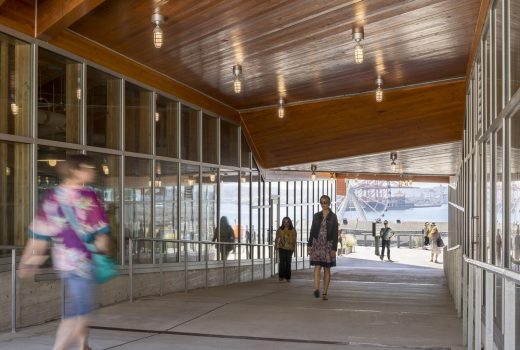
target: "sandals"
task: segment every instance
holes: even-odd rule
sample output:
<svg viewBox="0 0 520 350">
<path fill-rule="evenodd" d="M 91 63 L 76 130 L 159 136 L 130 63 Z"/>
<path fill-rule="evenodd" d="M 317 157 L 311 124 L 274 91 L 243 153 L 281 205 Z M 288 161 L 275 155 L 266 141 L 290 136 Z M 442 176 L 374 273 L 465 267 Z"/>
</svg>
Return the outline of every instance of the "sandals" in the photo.
<svg viewBox="0 0 520 350">
<path fill-rule="evenodd" d="M 327 299 L 328 301 L 328 297 L 326 293 L 323 293 L 322 296 L 322 300 L 326 301 Z"/>
<path fill-rule="evenodd" d="M 315 289 L 313 293 L 316 298 L 319 298 L 320 294 L 320 293 L 319 289 Z"/>
</svg>

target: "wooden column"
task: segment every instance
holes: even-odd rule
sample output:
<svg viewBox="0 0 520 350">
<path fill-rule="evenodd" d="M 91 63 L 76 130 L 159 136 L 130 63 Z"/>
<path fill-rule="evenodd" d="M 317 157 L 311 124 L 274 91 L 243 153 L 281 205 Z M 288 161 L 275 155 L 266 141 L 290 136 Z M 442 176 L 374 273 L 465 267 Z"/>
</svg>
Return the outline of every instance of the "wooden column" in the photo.
<svg viewBox="0 0 520 350">
<path fill-rule="evenodd" d="M 111 79 L 107 81 L 106 101 L 107 105 L 106 130 L 105 128 L 106 140 L 106 147 L 119 149 L 120 118 L 121 114 L 120 107 L 120 91 L 121 83 L 119 79 Z"/>
<path fill-rule="evenodd" d="M 71 143 L 79 143 L 79 124 L 81 109 L 81 100 L 77 98 L 77 94 L 78 88 L 81 88 L 81 65 L 77 63 L 66 63 L 66 75 L 65 79 L 66 83 L 65 91 L 66 103 L 66 142 Z"/>
</svg>

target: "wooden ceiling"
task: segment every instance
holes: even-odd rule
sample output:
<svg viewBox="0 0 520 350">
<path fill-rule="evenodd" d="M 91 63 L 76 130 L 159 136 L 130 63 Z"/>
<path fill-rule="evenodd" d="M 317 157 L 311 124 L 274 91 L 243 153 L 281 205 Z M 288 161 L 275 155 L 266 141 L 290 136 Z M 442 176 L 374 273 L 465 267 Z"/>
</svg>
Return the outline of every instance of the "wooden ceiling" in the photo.
<svg viewBox="0 0 520 350">
<path fill-rule="evenodd" d="M 326 1 L 300 0 L 245 1 L 241 0 L 80 0 L 58 1 L 0 0 L 0 23 L 85 58 L 242 124 L 259 164 L 265 168 L 281 168 L 296 164 L 305 164 L 460 141 L 462 137 L 465 82 L 469 57 L 475 52 L 478 42 L 475 38 L 483 23 L 489 0 L 330 0 Z M 161 26 L 164 32 L 164 45 L 160 50 L 153 47 L 151 15 L 157 10 L 167 18 Z M 365 59 L 361 65 L 354 62 L 352 30 L 363 26 Z M 234 94 L 232 66 L 238 63 L 243 66 L 242 93 Z M 379 104 L 374 101 L 375 80 L 379 74 L 384 81 L 385 99 Z M 275 105 L 281 96 L 288 104 L 284 120 L 277 119 Z M 457 156 L 449 152 L 445 155 L 455 163 Z"/>
</svg>

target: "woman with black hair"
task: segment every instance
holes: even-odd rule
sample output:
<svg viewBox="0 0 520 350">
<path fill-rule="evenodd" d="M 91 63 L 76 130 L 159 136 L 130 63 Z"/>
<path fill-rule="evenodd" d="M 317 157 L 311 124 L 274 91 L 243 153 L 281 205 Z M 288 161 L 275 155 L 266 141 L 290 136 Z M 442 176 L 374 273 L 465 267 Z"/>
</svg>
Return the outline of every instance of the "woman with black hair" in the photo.
<svg viewBox="0 0 520 350">
<path fill-rule="evenodd" d="M 284 279 L 289 283 L 291 278 L 291 273 L 292 255 L 295 249 L 296 243 L 296 239 L 297 235 L 292 222 L 289 217 L 284 217 L 282 221 L 282 225 L 277 229 L 275 241 L 275 248 L 278 249 L 279 255 L 279 281 L 283 281 Z"/>
</svg>

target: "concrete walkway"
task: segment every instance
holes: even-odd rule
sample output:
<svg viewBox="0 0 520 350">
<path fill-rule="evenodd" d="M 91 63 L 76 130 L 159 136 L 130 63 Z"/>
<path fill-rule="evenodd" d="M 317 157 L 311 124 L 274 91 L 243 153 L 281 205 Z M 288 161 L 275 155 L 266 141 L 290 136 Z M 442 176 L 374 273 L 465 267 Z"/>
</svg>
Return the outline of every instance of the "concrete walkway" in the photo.
<svg viewBox="0 0 520 350">
<path fill-rule="evenodd" d="M 123 303 L 97 310 L 89 343 L 93 349 L 190 349 L 194 350 L 213 349 L 246 349 L 250 350 L 278 348 L 299 350 L 316 349 L 357 349 L 370 350 L 393 349 L 461 349 L 462 323 L 457 317 L 448 292 L 441 264 L 429 263 L 429 250 L 392 249 L 393 262 L 381 261 L 373 253 L 373 248 L 358 247 L 356 253 L 338 259 L 339 266 L 334 268 L 328 302 L 312 296 L 312 270 L 293 272 L 292 283 L 280 282 L 275 278 L 258 282 L 199 290 L 136 300 L 133 304 Z M 35 350 L 51 348 L 57 321 L 46 325 L 22 329 L 16 334 L 0 334 L 0 350 L 14 349 Z"/>
</svg>

